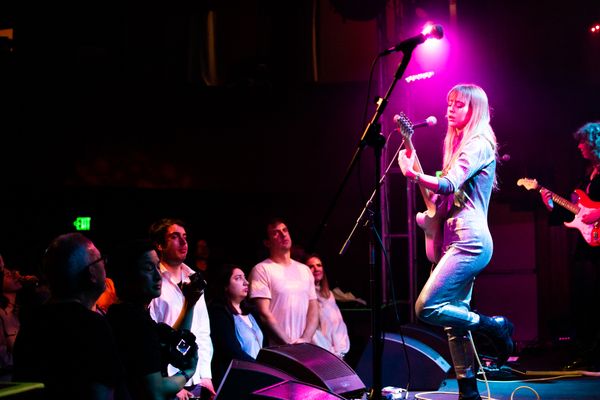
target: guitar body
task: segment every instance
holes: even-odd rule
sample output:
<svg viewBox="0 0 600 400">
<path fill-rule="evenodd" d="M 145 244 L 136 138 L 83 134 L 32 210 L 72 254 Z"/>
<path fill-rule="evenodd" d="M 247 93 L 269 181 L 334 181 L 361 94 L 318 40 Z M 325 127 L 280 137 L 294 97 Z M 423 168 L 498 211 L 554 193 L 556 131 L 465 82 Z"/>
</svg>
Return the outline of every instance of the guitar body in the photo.
<svg viewBox="0 0 600 400">
<path fill-rule="evenodd" d="M 443 235 L 441 211 L 440 213 L 438 209 L 437 212 L 431 212 L 431 210 L 425 210 L 427 211 L 417 213 L 416 220 L 417 225 L 424 231 L 425 239 L 425 247 L 428 260 L 437 265 L 442 255 Z"/>
<path fill-rule="evenodd" d="M 582 213 L 589 210 L 600 208 L 600 202 L 594 202 L 581 190 L 578 189 L 574 191 L 578 197 L 577 205 L 579 206 L 580 210 L 571 222 L 565 222 L 564 224 L 566 227 L 578 229 L 588 244 L 592 246 L 600 246 L 600 223 L 592 224 L 585 224 L 581 219 Z"/>
</svg>

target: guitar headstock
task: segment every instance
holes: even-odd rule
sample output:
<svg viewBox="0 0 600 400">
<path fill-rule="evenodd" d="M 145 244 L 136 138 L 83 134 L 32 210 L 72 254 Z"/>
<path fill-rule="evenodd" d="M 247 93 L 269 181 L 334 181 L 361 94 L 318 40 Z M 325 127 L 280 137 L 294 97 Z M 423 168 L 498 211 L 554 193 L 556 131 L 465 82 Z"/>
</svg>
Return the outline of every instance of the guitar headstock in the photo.
<svg viewBox="0 0 600 400">
<path fill-rule="evenodd" d="M 402 112 L 394 116 L 394 120 L 397 124 L 403 137 L 407 141 L 409 141 L 414 132 L 413 124 L 407 116 Z"/>
<path fill-rule="evenodd" d="M 524 178 L 522 178 L 517 181 L 517 185 L 519 186 L 523 186 L 528 190 L 536 190 L 540 189 L 539 185 L 536 179 Z"/>
</svg>

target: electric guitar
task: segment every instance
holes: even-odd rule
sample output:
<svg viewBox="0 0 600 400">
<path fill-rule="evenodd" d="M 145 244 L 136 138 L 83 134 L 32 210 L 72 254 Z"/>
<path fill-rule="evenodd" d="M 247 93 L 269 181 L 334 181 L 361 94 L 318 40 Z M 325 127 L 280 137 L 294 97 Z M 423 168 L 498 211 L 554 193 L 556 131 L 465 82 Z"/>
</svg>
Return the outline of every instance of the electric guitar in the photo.
<svg viewBox="0 0 600 400">
<path fill-rule="evenodd" d="M 592 246 L 600 246 L 600 222 L 589 224 L 582 222 L 581 217 L 582 211 L 593 210 L 600 208 L 600 202 L 593 202 L 582 190 L 576 189 L 575 192 L 578 198 L 576 203 L 571 202 L 560 196 L 546 189 L 551 195 L 553 202 L 561 206 L 575 215 L 574 219 L 570 222 L 563 222 L 566 227 L 578 229 L 587 243 Z M 517 186 L 523 186 L 528 190 L 535 190 L 539 191 L 546 188 L 539 185 L 536 179 L 522 178 L 517 181 Z"/>
<path fill-rule="evenodd" d="M 416 214 L 416 224 L 424 231 L 426 254 L 429 261 L 436 264 L 440 259 L 442 254 L 443 236 L 442 221 L 444 217 L 432 199 L 434 193 L 430 190 L 419 184 L 419 187 L 426 206 L 426 210 Z M 404 139 L 405 147 L 407 156 L 410 157 L 414 149 L 411 139 L 414 132 L 412 121 L 402 113 L 394 118 Z M 414 169 L 418 172 L 423 172 L 421 165 L 417 157 L 415 157 Z"/>
</svg>

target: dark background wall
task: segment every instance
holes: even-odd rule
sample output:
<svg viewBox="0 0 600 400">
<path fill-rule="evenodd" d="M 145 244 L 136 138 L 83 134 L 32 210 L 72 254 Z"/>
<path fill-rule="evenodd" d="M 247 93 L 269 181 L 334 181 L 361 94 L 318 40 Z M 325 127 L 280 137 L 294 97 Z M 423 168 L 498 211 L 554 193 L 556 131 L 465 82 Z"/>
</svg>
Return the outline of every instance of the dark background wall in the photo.
<svg viewBox="0 0 600 400">
<path fill-rule="evenodd" d="M 398 83 L 382 121 L 387 135 L 392 115 L 404 109 L 415 119 L 434 114 L 440 122 L 437 127 L 417 132 L 414 141 L 426 170 L 439 169 L 445 94 L 455 82 L 474 81 L 486 88 L 494 111 L 493 124 L 503 151 L 511 158 L 498 168 L 502 189 L 494 195 L 493 202 L 509 213 L 530 213 L 524 218 L 536 227 L 531 242 L 535 246 L 563 246 L 567 255 L 569 240 L 550 239 L 550 227 L 536 195 L 515 186 L 516 178 L 532 176 L 559 193 L 568 194 L 578 182 L 584 169 L 570 132 L 587 121 L 600 119 L 598 106 L 600 38 L 587 32 L 592 21 L 600 19 L 599 2 L 578 0 L 565 4 L 542 4 L 538 2 L 457 1 L 457 20 L 451 19 L 446 1 L 387 1 L 386 18 L 373 19 L 372 10 L 363 8 L 364 21 L 342 15 L 339 7 L 362 3 L 315 1 L 317 13 L 313 15 L 311 2 L 240 1 L 188 2 L 183 0 L 164 4 L 156 2 L 107 2 L 88 4 L 19 2 L 2 15 L 2 28 L 14 28 L 14 41 L 1 53 L 2 113 L 0 247 L 10 262 L 35 271 L 44 248 L 55 235 L 73 229 L 72 222 L 79 214 L 92 216 L 92 237 L 102 246 L 126 235 L 143 235 L 152 220 L 169 214 L 189 221 L 191 237 L 207 237 L 215 253 L 250 267 L 261 258 L 260 221 L 268 214 L 281 214 L 289 220 L 295 242 L 307 246 L 316 233 L 357 147 L 366 115 L 373 113 L 372 98 L 391 82 L 400 54 L 384 59 L 384 74 L 372 84 L 367 103 L 369 67 L 378 51 L 419 31 L 414 28 L 429 18 L 444 24 L 450 49 L 447 68 L 438 70 L 435 78 L 412 85 Z M 359 231 L 345 257 L 336 256 L 373 187 L 373 155 L 367 147 L 332 213 L 316 249 L 325 255 L 332 281 L 364 298 L 369 298 L 367 232 Z M 547 259 L 545 253 L 530 257 L 526 268 L 551 268 L 565 278 L 544 291 L 539 308 L 545 310 L 553 294 L 567 292 L 568 257 Z M 404 180 L 394 176 L 390 190 L 398 201 L 389 207 L 403 209 Z M 311 35 L 313 24 L 317 33 L 317 62 L 313 63 Z M 216 57 L 209 56 L 209 31 L 214 33 Z M 382 39 L 376 25 L 387 23 L 388 35 Z M 398 261 L 396 280 L 401 282 L 405 267 Z M 406 216 L 396 211 L 394 224 L 401 226 Z M 400 143 L 397 137 L 390 138 L 388 152 Z M 406 283 L 398 283 L 398 296 L 405 295 Z M 567 238 L 576 234 L 559 227 Z M 569 313 L 566 307 L 553 319 Z M 510 257 L 500 257 L 505 268 Z"/>
</svg>

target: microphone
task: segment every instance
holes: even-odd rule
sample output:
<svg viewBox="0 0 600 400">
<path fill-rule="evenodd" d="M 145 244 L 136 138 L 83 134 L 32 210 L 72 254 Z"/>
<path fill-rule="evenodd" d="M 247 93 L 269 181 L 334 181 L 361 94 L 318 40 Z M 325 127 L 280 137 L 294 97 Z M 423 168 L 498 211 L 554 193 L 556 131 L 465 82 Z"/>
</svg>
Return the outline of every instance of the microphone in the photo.
<svg viewBox="0 0 600 400">
<path fill-rule="evenodd" d="M 437 123 L 437 118 L 434 116 L 429 116 L 423 121 L 413 124 L 413 128 L 418 128 L 428 126 L 428 127 L 435 126 Z"/>
<path fill-rule="evenodd" d="M 430 126 L 435 126 L 437 123 L 437 118 L 434 116 L 430 116 L 425 119 L 425 120 L 412 124 L 412 128 L 418 128 L 427 126 L 432 127 Z M 398 124 L 398 123 L 402 121 L 402 117 L 400 115 L 396 114 L 393 118 L 394 122 Z"/>
<path fill-rule="evenodd" d="M 428 31 L 428 32 L 419 34 L 403 41 L 394 46 L 387 49 L 380 53 L 379 56 L 385 56 L 398 51 L 412 51 L 416 46 L 421 44 L 430 38 L 441 39 L 443 36 L 443 29 L 441 25 L 437 24 L 438 25 L 432 25 Z"/>
</svg>

